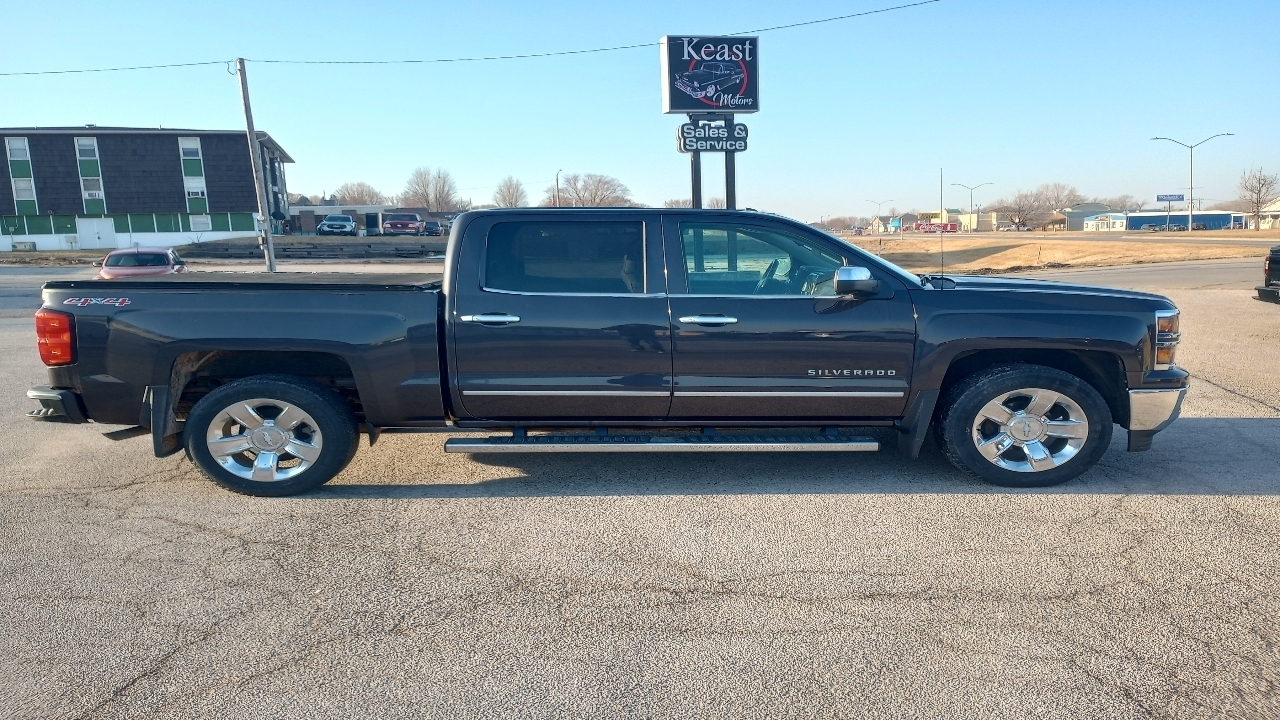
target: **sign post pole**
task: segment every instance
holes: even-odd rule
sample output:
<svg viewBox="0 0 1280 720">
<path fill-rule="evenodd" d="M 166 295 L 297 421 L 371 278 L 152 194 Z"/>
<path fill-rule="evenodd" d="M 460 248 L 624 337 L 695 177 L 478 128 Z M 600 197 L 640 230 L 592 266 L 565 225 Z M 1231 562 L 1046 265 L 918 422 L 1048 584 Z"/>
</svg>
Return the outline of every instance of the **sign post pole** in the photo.
<svg viewBox="0 0 1280 720">
<path fill-rule="evenodd" d="M 730 210 L 736 210 L 736 169 L 735 152 L 726 150 L 725 157 L 726 208 Z M 734 120 L 732 114 L 727 114 L 724 119 L 728 137 L 734 137 Z"/>
</svg>

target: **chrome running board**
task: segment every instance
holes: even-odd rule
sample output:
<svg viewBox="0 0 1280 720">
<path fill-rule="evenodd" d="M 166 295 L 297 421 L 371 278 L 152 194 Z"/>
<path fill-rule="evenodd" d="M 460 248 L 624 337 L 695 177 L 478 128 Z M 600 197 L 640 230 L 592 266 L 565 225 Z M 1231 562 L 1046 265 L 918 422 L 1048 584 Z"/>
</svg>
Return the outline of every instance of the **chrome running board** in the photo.
<svg viewBox="0 0 1280 720">
<path fill-rule="evenodd" d="M 562 435 L 492 436 L 488 438 L 454 438 L 446 441 L 444 451 L 451 453 L 523 453 L 546 452 L 829 452 L 874 452 L 880 449 L 880 443 L 873 438 L 835 435 L 787 435 L 765 436 L 701 435 L 676 436 L 660 435 Z"/>
</svg>

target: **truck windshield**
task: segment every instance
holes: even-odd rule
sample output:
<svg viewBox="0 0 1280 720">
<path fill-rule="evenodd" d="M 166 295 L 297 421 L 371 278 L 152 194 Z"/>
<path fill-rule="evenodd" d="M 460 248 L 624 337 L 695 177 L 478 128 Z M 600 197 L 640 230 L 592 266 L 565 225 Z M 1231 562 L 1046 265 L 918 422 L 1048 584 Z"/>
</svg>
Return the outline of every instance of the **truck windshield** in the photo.
<svg viewBox="0 0 1280 720">
<path fill-rule="evenodd" d="M 351 222 L 351 217 L 347 215 L 329 215 L 325 217 L 325 222 Z"/>
<path fill-rule="evenodd" d="M 417 222 L 419 218 L 415 215 L 407 214 L 390 214 L 386 216 L 386 221 L 394 221 Z"/>
<path fill-rule="evenodd" d="M 105 265 L 109 267 L 160 267 L 169 265 L 168 255 L 156 253 L 127 253 L 129 254 L 111 255 L 106 260 Z"/>
</svg>

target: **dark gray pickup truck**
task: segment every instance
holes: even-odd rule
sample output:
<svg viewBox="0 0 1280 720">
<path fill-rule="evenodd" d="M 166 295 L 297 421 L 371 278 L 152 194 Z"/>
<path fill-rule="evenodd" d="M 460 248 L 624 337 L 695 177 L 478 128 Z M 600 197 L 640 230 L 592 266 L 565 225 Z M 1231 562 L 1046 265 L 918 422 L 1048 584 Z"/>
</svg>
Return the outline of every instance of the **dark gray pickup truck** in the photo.
<svg viewBox="0 0 1280 720">
<path fill-rule="evenodd" d="M 442 426 L 508 431 L 485 438 L 452 438 L 444 446 L 450 452 L 871 451 L 881 445 L 865 428 L 893 428 L 902 453 L 915 458 L 929 428 L 952 463 L 975 476 L 1006 486 L 1046 486 L 1073 479 L 1095 464 L 1108 447 L 1114 423 L 1128 430 L 1129 450 L 1142 450 L 1177 416 L 1189 375 L 1173 363 L 1179 337 L 1177 309 L 1164 297 L 1134 292 L 998 277 L 917 276 L 801 223 L 758 212 L 636 209 L 522 209 L 466 213 L 452 227 L 443 276 L 210 273 L 140 279 L 46 283 L 36 325 L 50 384 L 28 392 L 42 407 L 30 415 L 43 420 L 137 426 L 149 430 L 157 457 L 183 450 L 212 479 L 235 492 L 284 496 L 315 488 L 337 475 L 355 454 L 359 436 Z"/>
</svg>

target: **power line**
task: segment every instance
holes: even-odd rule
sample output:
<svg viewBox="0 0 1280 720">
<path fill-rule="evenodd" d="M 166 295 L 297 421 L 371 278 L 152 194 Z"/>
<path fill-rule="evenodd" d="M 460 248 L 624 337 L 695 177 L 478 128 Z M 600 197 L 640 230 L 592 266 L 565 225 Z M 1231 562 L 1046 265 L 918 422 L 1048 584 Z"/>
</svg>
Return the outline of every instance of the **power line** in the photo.
<svg viewBox="0 0 1280 720">
<path fill-rule="evenodd" d="M 328 65 L 370 65 L 425 64 L 491 61 L 540 58 L 609 52 L 659 46 L 658 42 L 650 42 L 599 48 L 509 55 L 450 58 L 386 60 L 305 60 L 251 59 L 246 61 L 267 64 Z M 921 0 L 916 2 L 827 18 L 730 33 L 728 35 L 743 35 L 768 32 L 850 19 L 900 10 L 936 3 L 943 0 Z M 215 61 L 111 68 L 18 72 L 3 72 L 0 76 L 28 76 L 122 71 L 188 67 L 223 64 L 231 61 Z"/>
<path fill-rule="evenodd" d="M 8 72 L 0 73 L 0 76 L 26 76 L 110 72 L 118 71 L 141 70 L 188 67 L 214 65 L 221 65 L 234 61 L 226 60 L 170 64 L 90 69 L 80 69 L 22 72 Z"/>
</svg>

